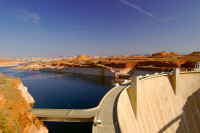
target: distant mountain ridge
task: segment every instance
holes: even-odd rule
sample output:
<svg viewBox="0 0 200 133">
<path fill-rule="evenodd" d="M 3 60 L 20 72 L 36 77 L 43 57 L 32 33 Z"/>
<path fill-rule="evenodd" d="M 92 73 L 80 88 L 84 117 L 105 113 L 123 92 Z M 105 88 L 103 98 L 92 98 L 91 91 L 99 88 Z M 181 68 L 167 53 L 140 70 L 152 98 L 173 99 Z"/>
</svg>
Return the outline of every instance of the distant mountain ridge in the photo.
<svg viewBox="0 0 200 133">
<path fill-rule="evenodd" d="M 88 58 L 86 59 L 93 58 L 103 58 L 116 57 L 120 57 L 137 56 L 150 56 L 157 57 L 161 56 L 159 57 L 172 56 L 179 56 L 184 55 L 188 56 L 186 55 L 196 56 L 200 55 L 200 51 L 196 51 L 189 54 L 180 54 L 173 52 L 170 53 L 165 51 L 161 51 L 163 52 L 159 52 L 151 54 L 129 54 L 119 55 L 113 56 L 115 55 L 102 55 L 86 56 L 81 54 L 78 56 L 44 56 L 38 57 L 40 56 L 36 57 L 26 57 L 16 58 L 5 56 L 0 56 L 0 59 L 9 60 L 14 60 L 28 62 L 32 62 L 39 61 L 43 62 L 56 60 L 59 59 L 64 59 L 68 58 L 75 59 L 75 58 L 79 59 Z"/>
</svg>

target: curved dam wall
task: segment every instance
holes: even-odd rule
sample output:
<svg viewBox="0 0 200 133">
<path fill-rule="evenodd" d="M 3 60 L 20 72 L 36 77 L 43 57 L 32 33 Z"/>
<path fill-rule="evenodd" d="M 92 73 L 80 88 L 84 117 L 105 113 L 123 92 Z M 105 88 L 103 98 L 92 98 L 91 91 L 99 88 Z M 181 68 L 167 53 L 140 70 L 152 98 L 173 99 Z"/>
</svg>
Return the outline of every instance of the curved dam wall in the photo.
<svg viewBox="0 0 200 133">
<path fill-rule="evenodd" d="M 172 133 L 176 132 L 181 133 L 199 133 L 200 131 L 200 72 L 183 72 L 181 74 L 177 68 L 172 74 L 154 75 L 146 76 L 145 78 L 136 76 L 132 77 L 131 87 L 127 89 L 123 90 L 118 99 L 117 112 L 119 126 L 122 133 L 159 133 L 168 132 Z"/>
</svg>

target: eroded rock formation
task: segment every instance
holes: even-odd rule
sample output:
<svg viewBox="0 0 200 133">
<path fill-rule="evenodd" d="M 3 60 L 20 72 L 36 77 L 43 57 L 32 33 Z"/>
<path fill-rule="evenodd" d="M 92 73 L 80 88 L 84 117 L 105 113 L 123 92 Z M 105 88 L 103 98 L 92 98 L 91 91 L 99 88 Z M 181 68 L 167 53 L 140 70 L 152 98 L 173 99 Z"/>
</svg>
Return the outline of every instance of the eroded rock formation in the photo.
<svg viewBox="0 0 200 133">
<path fill-rule="evenodd" d="M 76 73 L 93 75 L 106 76 L 114 76 L 112 77 L 126 76 L 133 75 L 136 70 L 151 71 L 155 71 L 159 72 L 164 71 L 172 71 L 173 67 L 181 68 L 181 70 L 194 70 L 194 66 L 195 62 L 200 62 L 200 56 L 198 52 L 194 52 L 191 56 L 191 54 L 187 55 L 180 55 L 176 53 L 172 52 L 170 53 L 163 51 L 165 52 L 162 52 L 156 53 L 151 56 L 127 56 L 117 57 L 97 58 L 93 58 L 81 55 L 80 55 L 76 58 L 61 59 L 48 62 L 34 62 L 28 63 L 22 66 L 18 66 L 14 68 L 17 69 L 29 70 L 58 72 L 67 73 Z"/>
<path fill-rule="evenodd" d="M 9 132 L 36 133 L 47 133 L 48 131 L 46 127 L 44 126 L 43 122 L 37 119 L 34 114 L 29 113 L 27 110 L 31 109 L 31 108 L 30 104 L 34 104 L 34 100 L 32 97 L 28 92 L 26 87 L 24 87 L 24 86 L 19 78 L 14 78 L 10 76 L 1 75 L 0 80 L 0 128 L 0 132 Z"/>
<path fill-rule="evenodd" d="M 164 51 L 162 52 L 152 54 L 153 57 L 166 57 L 177 56 L 180 55 L 174 52 L 169 53 Z"/>
<path fill-rule="evenodd" d="M 76 59 L 80 60 L 84 60 L 91 59 L 93 58 L 87 56 L 81 55 L 80 55 L 76 57 Z"/>
</svg>

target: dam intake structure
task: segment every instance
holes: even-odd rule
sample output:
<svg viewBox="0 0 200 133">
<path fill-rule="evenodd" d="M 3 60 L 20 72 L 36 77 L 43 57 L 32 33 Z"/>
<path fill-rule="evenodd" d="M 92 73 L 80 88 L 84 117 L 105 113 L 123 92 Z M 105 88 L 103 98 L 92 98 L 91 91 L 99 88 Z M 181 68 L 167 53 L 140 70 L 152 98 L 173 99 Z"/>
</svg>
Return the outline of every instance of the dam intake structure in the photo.
<svg viewBox="0 0 200 133">
<path fill-rule="evenodd" d="M 127 80 L 120 84 L 115 84 L 116 86 L 109 91 L 103 98 L 98 106 L 94 108 L 90 109 L 61 109 L 33 109 L 29 111 L 34 114 L 39 118 L 38 119 L 46 121 L 64 121 L 93 122 L 93 127 L 92 132 L 95 133 L 134 133 L 159 133 L 168 132 L 172 133 L 176 132 L 181 133 L 196 133 L 200 132 L 200 86 L 200 71 L 193 71 L 181 72 L 177 68 L 172 71 L 174 72 L 164 73 L 156 73 L 151 75 L 141 76 L 135 76 L 131 77 L 131 80 Z"/>
</svg>

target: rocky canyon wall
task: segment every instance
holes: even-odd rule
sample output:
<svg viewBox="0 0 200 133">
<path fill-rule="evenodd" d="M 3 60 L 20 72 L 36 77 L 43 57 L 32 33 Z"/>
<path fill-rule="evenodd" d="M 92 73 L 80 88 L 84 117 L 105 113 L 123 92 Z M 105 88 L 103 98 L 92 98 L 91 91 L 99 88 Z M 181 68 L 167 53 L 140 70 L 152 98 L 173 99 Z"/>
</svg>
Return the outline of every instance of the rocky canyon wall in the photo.
<svg viewBox="0 0 200 133">
<path fill-rule="evenodd" d="M 27 89 L 23 84 L 19 78 L 15 78 L 10 76 L 0 75 L 0 132 L 12 132 L 33 133 L 48 133 L 48 129 L 44 126 L 43 122 L 37 119 L 34 114 L 29 113 L 27 110 L 31 109 L 31 105 L 35 102 L 32 96 L 28 93 Z"/>
</svg>

